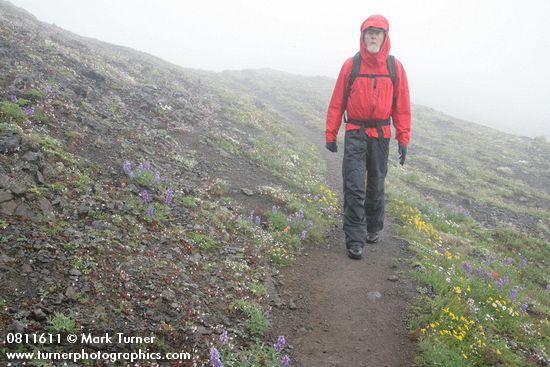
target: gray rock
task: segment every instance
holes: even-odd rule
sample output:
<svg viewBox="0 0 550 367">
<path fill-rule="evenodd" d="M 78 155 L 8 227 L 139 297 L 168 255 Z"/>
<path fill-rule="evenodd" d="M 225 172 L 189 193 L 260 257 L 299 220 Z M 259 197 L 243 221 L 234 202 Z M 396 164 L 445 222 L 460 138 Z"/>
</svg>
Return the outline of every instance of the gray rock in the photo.
<svg viewBox="0 0 550 367">
<path fill-rule="evenodd" d="M 55 168 L 59 171 L 64 171 L 65 169 L 65 165 L 61 162 L 59 161 L 55 163 Z"/>
<path fill-rule="evenodd" d="M 21 141 L 21 137 L 11 130 L 3 130 L 0 136 L 0 153 L 7 153 L 16 151 L 20 149 Z"/>
<path fill-rule="evenodd" d="M 251 190 L 246 188 L 242 188 L 241 191 L 244 194 L 248 196 L 252 196 L 254 195 L 254 191 Z"/>
<path fill-rule="evenodd" d="M 68 286 L 65 292 L 65 297 L 71 300 L 74 300 L 76 297 L 77 292 L 76 288 L 72 286 Z"/>
<path fill-rule="evenodd" d="M 2 190 L 0 192 L 0 202 L 4 202 L 9 201 L 13 199 L 13 196 L 11 192 L 10 191 Z"/>
<path fill-rule="evenodd" d="M 92 227 L 97 230 L 101 231 L 102 230 L 108 229 L 110 227 L 110 223 L 109 223 L 105 221 L 93 221 L 92 223 Z"/>
<path fill-rule="evenodd" d="M 83 233 L 75 229 L 75 228 L 70 227 L 66 229 L 65 228 L 64 235 L 71 238 L 78 237 L 82 237 L 83 235 Z"/>
<path fill-rule="evenodd" d="M 36 171 L 36 181 L 41 184 L 44 184 L 45 182 L 43 174 L 39 171 Z"/>
<path fill-rule="evenodd" d="M 17 203 L 14 201 L 9 201 L 5 202 L 2 202 L 0 205 L 0 211 L 2 214 L 10 216 L 13 215 L 17 207 Z"/>
<path fill-rule="evenodd" d="M 6 264 L 10 263 L 15 261 L 16 260 L 4 254 L 3 253 L 0 257 L 0 269 L 7 269 L 7 268 Z"/>
<path fill-rule="evenodd" d="M 28 274 L 33 272 L 32 266 L 29 264 L 24 264 L 21 268 L 21 272 L 25 274 Z"/>
<path fill-rule="evenodd" d="M 9 185 L 10 181 L 9 176 L 8 176 L 4 174 L 0 173 L 0 188 L 5 189 L 9 188 Z"/>
<path fill-rule="evenodd" d="M 16 320 L 9 326 L 8 327 L 8 331 L 12 331 L 20 333 L 25 331 L 25 330 L 27 326 L 22 322 L 18 320 Z"/>
<path fill-rule="evenodd" d="M 39 321 L 43 321 L 46 320 L 47 317 L 43 310 L 39 308 L 32 310 L 32 316 L 35 320 Z"/>
<path fill-rule="evenodd" d="M 270 304 L 275 305 L 273 306 L 279 307 L 283 305 L 283 303 L 277 290 L 276 287 L 274 279 L 270 277 L 268 277 L 264 282 L 265 287 L 266 287 Z"/>
<path fill-rule="evenodd" d="M 33 162 L 38 161 L 41 157 L 41 153 L 29 151 L 24 154 L 23 153 L 22 159 L 29 162 Z"/>
<path fill-rule="evenodd" d="M 40 250 L 37 254 L 36 259 L 41 262 L 44 263 L 49 263 L 54 261 L 55 260 L 53 256 L 46 250 Z"/>
<path fill-rule="evenodd" d="M 74 268 L 72 268 L 69 272 L 70 275 L 75 276 L 80 276 L 82 273 L 78 269 Z"/>
<path fill-rule="evenodd" d="M 52 220 L 55 219 L 55 212 L 53 207 L 49 200 L 43 197 L 40 197 L 38 201 L 38 205 L 41 210 L 43 214 L 48 220 Z"/>
<path fill-rule="evenodd" d="M 378 299 L 382 297 L 381 293 L 377 291 L 372 291 L 367 293 L 367 298 L 372 301 L 376 301 Z"/>
<path fill-rule="evenodd" d="M 29 205 L 25 203 L 21 203 L 17 208 L 15 212 L 15 215 L 21 217 L 22 219 L 26 219 L 34 221 L 38 220 L 37 219 L 36 215 L 32 210 Z"/>
<path fill-rule="evenodd" d="M 90 210 L 90 208 L 85 203 L 81 203 L 78 207 L 77 212 L 79 217 L 80 216 L 85 216 L 89 214 Z"/>
<path fill-rule="evenodd" d="M 42 173 L 45 178 L 50 178 L 54 176 L 55 174 L 53 167 L 48 163 L 47 162 L 43 164 Z"/>
<path fill-rule="evenodd" d="M 295 300 L 294 299 L 290 299 L 288 303 L 288 305 L 289 309 L 294 310 L 296 310 L 298 308 Z"/>
<path fill-rule="evenodd" d="M 399 277 L 396 275 L 390 275 L 387 279 L 391 281 L 395 282 L 399 280 Z"/>
<path fill-rule="evenodd" d="M 57 305 L 61 304 L 64 300 L 65 298 L 63 294 L 59 293 L 54 296 L 54 297 L 52 301 L 53 304 Z"/>
<path fill-rule="evenodd" d="M 161 294 L 161 297 L 170 302 L 174 301 L 175 297 L 176 299 L 175 293 L 172 289 L 168 288 L 164 290 L 163 290 Z"/>
<path fill-rule="evenodd" d="M 16 195 L 20 195 L 24 194 L 27 191 L 28 185 L 24 180 L 22 181 L 18 181 L 18 184 L 14 185 L 11 186 L 11 192 Z"/>
<path fill-rule="evenodd" d="M 208 335 L 212 334 L 212 331 L 203 326 L 199 326 L 194 334 L 200 337 L 201 336 Z"/>
</svg>

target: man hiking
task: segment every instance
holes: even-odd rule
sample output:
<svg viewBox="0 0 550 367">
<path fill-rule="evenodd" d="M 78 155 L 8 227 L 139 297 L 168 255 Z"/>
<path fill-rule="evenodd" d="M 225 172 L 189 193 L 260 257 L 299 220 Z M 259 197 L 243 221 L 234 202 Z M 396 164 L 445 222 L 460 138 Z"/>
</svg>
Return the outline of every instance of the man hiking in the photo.
<svg viewBox="0 0 550 367">
<path fill-rule="evenodd" d="M 372 15 L 361 24 L 360 49 L 357 55 L 345 61 L 339 74 L 328 109 L 326 125 L 326 148 L 332 152 L 337 152 L 337 137 L 342 121 L 345 121 L 345 137 L 343 167 L 344 208 L 343 229 L 345 233 L 347 251 L 351 259 L 362 259 L 364 243 L 375 243 L 379 241 L 379 235 L 384 223 L 384 183 L 388 165 L 389 142 L 391 135 L 390 124 L 392 120 L 395 128 L 398 145 L 400 164 L 404 164 L 410 137 L 411 119 L 410 99 L 407 78 L 402 64 L 390 54 L 389 22 L 382 15 Z"/>
</svg>

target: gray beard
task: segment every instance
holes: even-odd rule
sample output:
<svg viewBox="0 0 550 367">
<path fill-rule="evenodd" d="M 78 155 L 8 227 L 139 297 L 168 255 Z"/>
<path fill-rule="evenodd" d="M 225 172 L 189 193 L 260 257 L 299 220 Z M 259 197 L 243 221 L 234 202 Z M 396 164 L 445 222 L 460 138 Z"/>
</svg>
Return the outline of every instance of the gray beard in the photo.
<svg viewBox="0 0 550 367">
<path fill-rule="evenodd" d="M 367 51 L 370 53 L 378 53 L 380 50 L 381 46 L 373 45 L 368 45 L 367 47 Z"/>
</svg>

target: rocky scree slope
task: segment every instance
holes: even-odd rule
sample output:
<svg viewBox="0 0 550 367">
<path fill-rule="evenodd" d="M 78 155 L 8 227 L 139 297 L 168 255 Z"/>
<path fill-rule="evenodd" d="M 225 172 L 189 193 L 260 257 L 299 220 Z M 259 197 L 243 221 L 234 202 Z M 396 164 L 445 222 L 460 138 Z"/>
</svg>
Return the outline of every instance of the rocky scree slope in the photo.
<svg viewBox="0 0 550 367">
<path fill-rule="evenodd" d="M 235 299 L 247 299 L 252 308 L 265 311 L 269 306 L 266 288 L 273 293 L 276 273 L 258 236 L 266 227 L 261 213 L 285 202 L 259 189 L 266 185 L 283 188 L 291 181 L 285 175 L 267 169 L 260 159 L 253 159 L 254 142 L 266 132 L 259 128 L 264 118 L 281 130 L 287 130 L 272 113 L 215 85 L 216 76 L 203 72 L 183 69 L 146 54 L 84 38 L 37 21 L 32 15 L 0 0 L 0 206 L 0 330 L 35 333 L 76 330 L 119 331 L 133 335 L 154 333 L 163 341 L 157 349 L 194 352 L 195 362 L 205 361 L 209 344 L 224 329 L 229 329 L 239 345 L 249 345 L 252 336 L 261 338 L 265 330 L 247 328 L 248 308 L 235 306 Z M 283 148 L 285 143 L 272 136 L 272 144 Z M 112 345 L 91 348 L 120 348 Z M 255 218 L 256 224 L 242 218 Z"/>
</svg>

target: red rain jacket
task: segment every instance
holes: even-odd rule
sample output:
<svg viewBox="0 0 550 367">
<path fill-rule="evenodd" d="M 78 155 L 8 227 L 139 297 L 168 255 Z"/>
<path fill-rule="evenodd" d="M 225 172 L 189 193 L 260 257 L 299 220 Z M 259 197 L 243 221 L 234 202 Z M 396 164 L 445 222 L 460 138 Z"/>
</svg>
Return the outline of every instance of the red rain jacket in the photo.
<svg viewBox="0 0 550 367">
<path fill-rule="evenodd" d="M 396 91 L 390 77 L 371 78 L 363 77 L 357 77 L 354 82 L 348 98 L 347 115 L 349 119 L 362 120 L 388 120 L 391 116 L 396 132 L 396 139 L 406 147 L 410 139 L 411 117 L 410 99 L 407 78 L 402 65 L 396 58 L 395 62 L 396 80 Z M 382 15 L 374 15 L 366 19 L 361 26 L 360 46 L 361 62 L 359 73 L 380 74 L 389 75 L 386 61 L 390 50 L 389 25 L 387 20 Z M 353 56 L 345 61 L 338 76 L 328 109 L 326 125 L 326 142 L 335 142 L 342 121 L 342 115 L 346 108 L 343 104 L 344 96 L 352 70 L 353 62 Z M 385 38 L 378 54 L 372 54 L 367 51 L 363 35 L 367 27 L 383 28 L 385 32 Z M 378 138 L 377 128 L 366 128 L 366 133 L 369 137 Z M 387 126 L 382 126 L 385 138 L 391 138 L 391 127 Z M 362 128 L 360 126 L 346 122 L 346 131 Z M 395 94 L 395 104 L 391 103 Z"/>
</svg>

